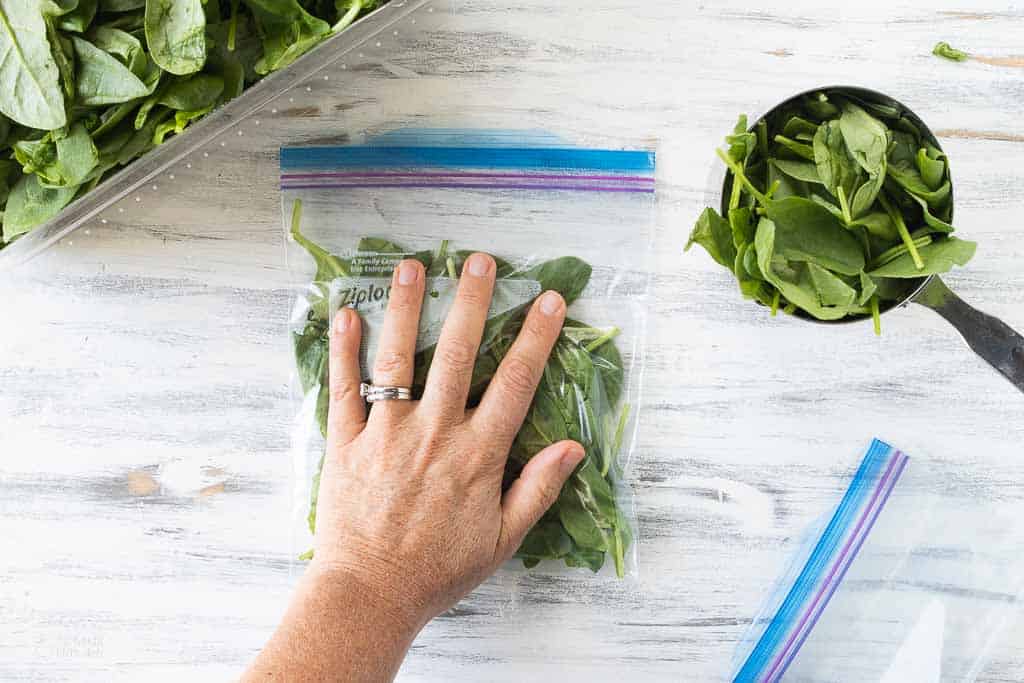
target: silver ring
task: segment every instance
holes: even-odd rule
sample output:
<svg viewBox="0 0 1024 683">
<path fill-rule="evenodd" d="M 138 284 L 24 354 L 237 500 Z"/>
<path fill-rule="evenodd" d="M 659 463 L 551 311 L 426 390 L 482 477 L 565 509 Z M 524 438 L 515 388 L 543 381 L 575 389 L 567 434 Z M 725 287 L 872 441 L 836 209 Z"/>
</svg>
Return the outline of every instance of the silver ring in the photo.
<svg viewBox="0 0 1024 683">
<path fill-rule="evenodd" d="M 372 403 L 380 401 L 402 400 L 407 401 L 412 399 L 411 389 L 406 387 L 381 386 L 377 386 L 370 383 L 360 383 L 360 395 L 368 403 Z"/>
</svg>

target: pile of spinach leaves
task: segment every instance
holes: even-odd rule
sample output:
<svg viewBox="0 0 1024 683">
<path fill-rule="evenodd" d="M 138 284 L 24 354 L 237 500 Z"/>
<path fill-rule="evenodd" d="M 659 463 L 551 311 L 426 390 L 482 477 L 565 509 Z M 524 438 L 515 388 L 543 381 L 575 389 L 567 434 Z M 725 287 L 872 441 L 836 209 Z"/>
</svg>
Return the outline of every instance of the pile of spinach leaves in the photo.
<svg viewBox="0 0 1024 683">
<path fill-rule="evenodd" d="M 341 30 L 384 0 L 0 0 L 0 213 L 2 217 L 0 248 L 57 214 L 76 197 L 96 186 L 104 177 L 183 129 L 266 74 L 287 66 L 318 43 Z"/>
<path fill-rule="evenodd" d="M 505 486 L 510 485 L 530 458 L 548 445 L 568 438 L 582 443 L 587 454 L 563 488 L 557 501 L 525 538 L 516 555 L 530 568 L 543 560 L 563 560 L 567 566 L 600 569 L 609 555 L 620 578 L 625 574 L 625 557 L 633 536 L 616 498 L 617 479 L 622 475 L 617 460 L 628 418 L 628 406 L 622 405 L 624 371 L 622 358 L 614 340 L 619 330 L 597 328 L 569 318 L 563 327 L 525 420 L 511 449 L 505 472 Z M 389 266 L 382 266 L 381 253 L 421 260 L 429 277 L 455 277 L 472 251 L 454 250 L 444 241 L 437 251 L 411 252 L 388 240 L 368 236 L 358 241 L 353 258 L 342 258 L 313 243 L 301 233 L 301 202 L 297 200 L 292 208 L 291 237 L 311 255 L 317 268 L 305 301 L 306 315 L 302 329 L 293 332 L 293 345 L 299 378 L 305 395 L 316 392 L 316 417 L 322 436 L 326 436 L 328 398 L 327 385 L 330 283 L 337 278 L 390 276 Z M 530 303 L 488 318 L 472 378 L 469 406 L 476 405 L 517 335 Z M 497 278 L 536 280 L 543 291 L 557 290 L 569 305 L 580 296 L 591 276 L 591 266 L 577 258 L 568 256 L 546 261 L 523 270 L 497 257 Z M 416 354 L 414 394 L 421 393 L 435 348 L 431 346 Z M 315 530 L 320 468 L 313 480 L 308 524 L 311 531 Z"/>
<path fill-rule="evenodd" d="M 820 320 L 835 320 L 852 316 L 872 316 L 879 334 L 879 311 L 905 298 L 920 283 L 920 278 L 966 264 L 974 255 L 977 244 L 952 237 L 952 192 L 947 158 L 900 109 L 835 93 L 819 92 L 788 104 L 748 131 L 746 116 L 741 116 L 732 134 L 726 137 L 727 149 L 716 150 L 728 169 L 724 190 L 725 218 L 711 207 L 701 213 L 685 249 L 700 243 L 713 259 L 736 275 L 742 295 L 770 307 L 772 312 L 799 310 Z"/>
</svg>

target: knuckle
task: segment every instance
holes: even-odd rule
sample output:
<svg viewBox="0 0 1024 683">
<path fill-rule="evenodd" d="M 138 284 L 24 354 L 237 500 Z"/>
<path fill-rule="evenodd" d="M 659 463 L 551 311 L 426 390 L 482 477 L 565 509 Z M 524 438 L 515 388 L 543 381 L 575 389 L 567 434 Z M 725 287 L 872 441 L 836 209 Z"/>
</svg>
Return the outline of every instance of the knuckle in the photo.
<svg viewBox="0 0 1024 683">
<path fill-rule="evenodd" d="M 472 366 L 475 361 L 477 350 L 476 345 L 462 338 L 452 338 L 446 340 L 438 349 L 442 363 L 451 368 L 458 371 L 466 370 Z"/>
<path fill-rule="evenodd" d="M 551 336 L 551 332 L 553 325 L 548 320 L 541 316 L 537 315 L 530 315 L 525 322 L 523 328 L 523 335 L 532 342 L 544 342 Z"/>
<path fill-rule="evenodd" d="M 413 359 L 412 355 L 409 351 L 389 350 L 380 350 L 376 358 L 374 366 L 375 374 L 382 375 L 392 375 L 406 370 L 412 367 Z"/>
<path fill-rule="evenodd" d="M 337 403 L 347 402 L 353 398 L 358 392 L 358 387 L 350 382 L 334 380 L 330 382 L 329 389 L 329 397 L 332 402 Z"/>
<path fill-rule="evenodd" d="M 507 392 L 517 399 L 529 400 L 535 389 L 537 373 L 532 365 L 520 356 L 510 356 L 505 359 L 502 372 L 503 384 Z"/>
<path fill-rule="evenodd" d="M 560 493 L 561 488 L 557 482 L 550 479 L 543 479 L 538 486 L 538 490 L 540 497 L 540 502 L 542 509 L 536 511 L 538 515 L 541 514 L 553 503 Z"/>
</svg>

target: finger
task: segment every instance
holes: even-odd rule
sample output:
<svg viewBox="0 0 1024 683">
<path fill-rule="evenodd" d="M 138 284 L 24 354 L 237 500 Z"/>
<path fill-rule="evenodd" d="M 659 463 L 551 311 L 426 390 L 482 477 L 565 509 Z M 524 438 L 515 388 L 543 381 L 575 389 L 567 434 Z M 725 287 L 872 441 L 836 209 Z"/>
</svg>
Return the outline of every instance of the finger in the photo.
<svg viewBox="0 0 1024 683">
<path fill-rule="evenodd" d="M 565 302 L 557 292 L 549 291 L 542 295 L 532 307 L 515 342 L 502 361 L 479 406 L 473 416 L 473 421 L 481 433 L 495 434 L 501 444 L 510 444 L 514 436 L 521 426 L 534 394 L 548 358 L 561 330 L 565 315 Z"/>
<path fill-rule="evenodd" d="M 455 413 L 461 416 L 464 412 L 471 382 L 471 377 L 493 292 L 496 268 L 493 258 L 485 254 L 479 253 L 470 256 L 464 264 L 454 304 L 445 321 L 429 372 L 422 405 L 444 412 Z"/>
<path fill-rule="evenodd" d="M 563 485 L 586 454 L 581 444 L 571 441 L 562 441 L 549 446 L 529 460 L 517 479 L 503 496 L 502 505 L 502 526 L 497 552 L 499 564 L 511 557 L 519 547 L 526 534 L 558 498 Z"/>
<path fill-rule="evenodd" d="M 374 385 L 383 386 L 411 387 L 413 379 L 415 349 L 424 289 L 424 269 L 422 264 L 415 260 L 408 259 L 402 261 L 395 270 L 385 319 L 377 348 L 372 375 Z"/>
<path fill-rule="evenodd" d="M 347 444 L 364 429 L 366 420 L 366 405 L 359 391 L 361 376 L 359 361 L 359 353 L 361 333 L 361 321 L 354 309 L 342 308 L 336 314 L 329 339 L 329 380 L 328 438 L 338 445 Z"/>
</svg>

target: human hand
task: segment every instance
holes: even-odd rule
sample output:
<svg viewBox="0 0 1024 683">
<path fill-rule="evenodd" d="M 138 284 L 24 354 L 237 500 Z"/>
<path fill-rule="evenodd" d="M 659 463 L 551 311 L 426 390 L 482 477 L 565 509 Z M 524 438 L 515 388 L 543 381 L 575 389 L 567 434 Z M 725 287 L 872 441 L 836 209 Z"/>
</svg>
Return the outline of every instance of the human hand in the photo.
<svg viewBox="0 0 1024 683">
<path fill-rule="evenodd" d="M 557 498 L 563 484 L 585 455 L 582 446 L 569 440 L 553 444 L 531 458 L 511 487 L 502 493 L 504 467 L 512 442 L 521 426 L 565 317 L 566 304 L 559 294 L 547 291 L 533 304 L 518 336 L 474 411 L 466 411 L 472 373 L 495 282 L 496 264 L 490 256 L 476 253 L 466 261 L 453 308 L 447 318 L 430 367 L 422 400 L 376 402 L 368 413 L 360 392 L 359 348 L 362 324 L 355 310 L 341 309 L 330 331 L 329 404 L 327 444 L 318 495 L 314 556 L 280 625 L 243 678 L 243 682 L 337 680 L 378 683 L 393 678 L 410 643 L 424 624 L 471 590 L 514 554 L 527 532 Z M 372 377 L 377 386 L 409 387 L 413 380 L 416 337 L 425 284 L 424 267 L 416 260 L 405 260 L 396 269 Z"/>
<path fill-rule="evenodd" d="M 502 478 L 509 449 L 527 411 L 549 355 L 564 322 L 566 304 L 556 292 L 545 293 L 533 305 L 518 337 L 477 408 L 469 412 L 465 409 L 474 364 L 494 286 L 496 267 L 493 258 L 477 253 L 466 261 L 453 307 L 445 322 L 421 400 L 376 402 L 368 414 L 359 392 L 360 319 L 354 310 L 340 310 L 331 332 L 328 444 L 319 491 L 313 572 L 344 575 L 371 593 L 399 617 L 419 626 L 455 603 L 513 555 L 528 530 L 556 499 L 562 486 L 584 455 L 582 447 L 571 441 L 555 443 L 530 460 L 517 482 L 502 496 Z M 415 346 L 425 282 L 423 265 L 408 259 L 396 268 L 385 322 L 373 370 L 373 382 L 380 386 L 411 386 Z"/>
</svg>

